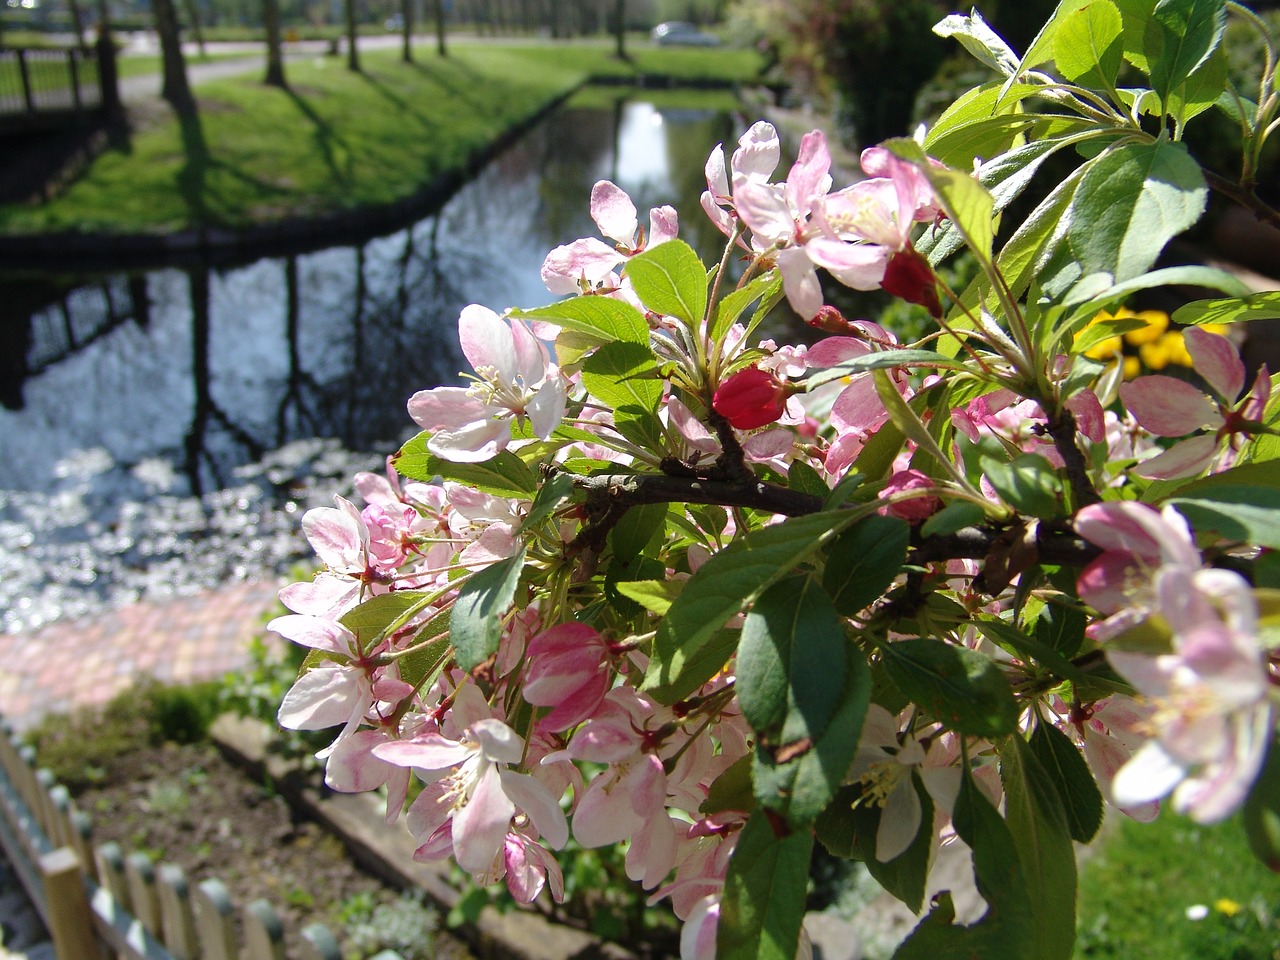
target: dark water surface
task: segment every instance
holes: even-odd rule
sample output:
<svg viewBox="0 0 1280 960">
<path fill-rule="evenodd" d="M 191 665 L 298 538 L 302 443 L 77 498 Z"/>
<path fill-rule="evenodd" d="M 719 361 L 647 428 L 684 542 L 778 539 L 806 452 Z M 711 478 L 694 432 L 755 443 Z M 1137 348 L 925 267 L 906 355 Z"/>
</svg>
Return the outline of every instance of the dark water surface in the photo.
<svg viewBox="0 0 1280 960">
<path fill-rule="evenodd" d="M 597 232 L 589 216 L 589 189 L 597 179 L 610 178 L 630 193 L 646 226 L 648 206 L 670 202 L 682 213 L 681 234 L 707 257 L 719 256 L 718 236 L 698 207 L 706 156 L 717 141 L 735 141 L 743 124 L 725 110 L 660 109 L 633 96 L 602 108 L 564 107 L 483 170 L 437 213 L 385 237 L 231 267 L 177 268 L 72 278 L 0 275 L 0 629 L 25 629 L 108 602 L 116 603 L 277 569 L 306 552 L 296 533 L 299 512 L 346 488 L 351 470 L 373 466 L 413 429 L 404 402 L 415 390 L 456 379 L 467 366 L 457 346 L 456 321 L 461 307 L 475 301 L 496 309 L 550 302 L 538 270 L 549 248 Z"/>
</svg>

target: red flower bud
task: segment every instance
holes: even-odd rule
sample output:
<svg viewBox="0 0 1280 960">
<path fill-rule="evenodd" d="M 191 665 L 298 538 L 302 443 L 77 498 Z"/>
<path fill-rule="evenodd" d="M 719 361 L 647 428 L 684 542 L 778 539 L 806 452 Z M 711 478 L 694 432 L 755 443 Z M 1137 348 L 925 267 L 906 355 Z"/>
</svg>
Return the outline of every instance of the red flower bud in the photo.
<svg viewBox="0 0 1280 960">
<path fill-rule="evenodd" d="M 768 372 L 752 366 L 735 373 L 720 385 L 713 397 L 713 408 L 735 428 L 746 430 L 764 426 L 777 421 L 782 416 L 790 391 L 787 385 Z"/>
<path fill-rule="evenodd" d="M 889 259 L 881 286 L 887 292 L 907 302 L 924 306 L 935 319 L 942 319 L 943 313 L 937 291 L 934 273 L 925 258 L 910 246 L 897 252 Z"/>
</svg>

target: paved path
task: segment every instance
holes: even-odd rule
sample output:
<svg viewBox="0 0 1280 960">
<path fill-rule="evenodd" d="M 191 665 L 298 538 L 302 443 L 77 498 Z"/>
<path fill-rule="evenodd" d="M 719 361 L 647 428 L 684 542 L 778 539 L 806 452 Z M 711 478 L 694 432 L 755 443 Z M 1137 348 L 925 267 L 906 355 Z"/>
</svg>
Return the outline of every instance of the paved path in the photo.
<svg viewBox="0 0 1280 960">
<path fill-rule="evenodd" d="M 104 703 L 139 676 L 150 676 L 170 684 L 217 678 L 247 665 L 250 640 L 264 634 L 264 616 L 274 609 L 278 582 L 237 583 L 161 604 L 139 603 L 82 620 L 60 622 L 32 633 L 0 634 L 0 711 L 17 730 L 28 728 L 45 714 Z"/>
</svg>

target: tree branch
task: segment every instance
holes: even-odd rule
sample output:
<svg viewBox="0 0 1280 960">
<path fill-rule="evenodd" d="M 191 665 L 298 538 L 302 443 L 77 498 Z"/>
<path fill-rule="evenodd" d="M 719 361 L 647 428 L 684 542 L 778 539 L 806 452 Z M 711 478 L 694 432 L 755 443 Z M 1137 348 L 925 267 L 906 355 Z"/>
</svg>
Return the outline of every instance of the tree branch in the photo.
<svg viewBox="0 0 1280 960">
<path fill-rule="evenodd" d="M 1274 227 L 1280 228 L 1280 212 L 1270 206 L 1257 196 L 1256 192 L 1241 185 L 1208 169 L 1203 169 L 1203 173 L 1209 186 L 1213 189 L 1252 211 L 1257 219 Z"/>
</svg>

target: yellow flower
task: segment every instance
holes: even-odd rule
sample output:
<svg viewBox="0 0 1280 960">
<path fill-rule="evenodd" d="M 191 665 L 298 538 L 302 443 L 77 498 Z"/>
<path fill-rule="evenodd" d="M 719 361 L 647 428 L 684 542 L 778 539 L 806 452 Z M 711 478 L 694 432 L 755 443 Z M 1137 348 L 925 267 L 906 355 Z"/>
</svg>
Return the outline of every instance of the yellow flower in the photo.
<svg viewBox="0 0 1280 960">
<path fill-rule="evenodd" d="M 1098 360 L 1109 360 L 1117 357 L 1121 354 L 1123 346 L 1122 339 L 1118 334 L 1101 340 L 1088 347 L 1083 353 L 1087 358 Z M 1089 322 L 1085 327 L 1075 334 L 1074 341 L 1078 341 L 1090 327 L 1108 320 L 1115 319 L 1113 315 L 1105 311 L 1100 311 Z"/>
<path fill-rule="evenodd" d="M 1124 333 L 1124 341 L 1133 346 L 1137 346 L 1157 340 L 1168 329 L 1169 317 L 1167 313 L 1153 310 L 1133 312 L 1123 308 L 1117 312 L 1116 317 L 1130 317 L 1145 321 L 1146 326 Z"/>
<path fill-rule="evenodd" d="M 1123 376 L 1125 380 L 1132 380 L 1138 377 L 1142 370 L 1142 363 L 1138 357 L 1130 356 L 1123 357 Z"/>
<path fill-rule="evenodd" d="M 1239 913 L 1244 909 L 1242 904 L 1228 898 L 1221 898 L 1214 901 L 1213 905 L 1214 909 L 1228 917 L 1232 917 Z"/>
</svg>

